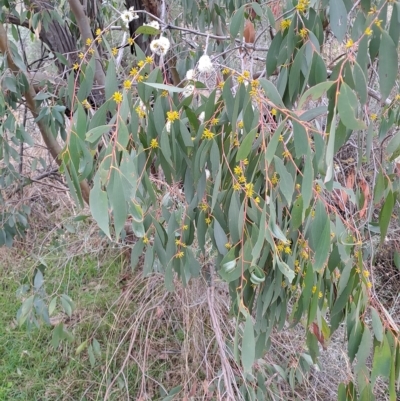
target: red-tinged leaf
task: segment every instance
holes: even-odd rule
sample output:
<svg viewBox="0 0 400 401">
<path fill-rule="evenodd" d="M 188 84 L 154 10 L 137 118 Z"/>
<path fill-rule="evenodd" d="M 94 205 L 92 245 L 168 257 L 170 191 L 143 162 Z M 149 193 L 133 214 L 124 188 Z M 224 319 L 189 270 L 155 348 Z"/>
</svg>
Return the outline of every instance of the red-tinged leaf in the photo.
<svg viewBox="0 0 400 401">
<path fill-rule="evenodd" d="M 360 181 L 359 185 L 362 192 L 364 196 L 364 202 L 361 210 L 360 211 L 360 216 L 362 219 L 365 215 L 369 201 L 370 201 L 370 193 L 369 186 L 366 180 L 364 179 Z"/>
</svg>

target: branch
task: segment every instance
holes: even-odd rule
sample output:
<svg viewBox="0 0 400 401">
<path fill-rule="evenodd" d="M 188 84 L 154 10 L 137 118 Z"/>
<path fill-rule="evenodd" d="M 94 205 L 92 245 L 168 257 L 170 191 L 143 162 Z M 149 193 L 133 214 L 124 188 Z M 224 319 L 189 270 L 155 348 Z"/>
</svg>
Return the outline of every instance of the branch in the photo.
<svg viewBox="0 0 400 401">
<path fill-rule="evenodd" d="M 92 43 L 94 40 L 92 33 L 91 28 L 89 24 L 82 5 L 78 0 L 68 0 L 69 2 L 70 8 L 75 17 L 77 25 L 79 29 L 83 42 L 85 43 L 87 39 L 90 39 Z M 105 76 L 103 68 L 100 62 L 100 57 L 96 46 L 94 46 L 95 52 L 96 69 L 95 72 L 95 80 L 100 87 L 105 87 Z"/>
<path fill-rule="evenodd" d="M 164 26 L 163 30 L 169 29 L 172 30 L 179 30 L 179 31 L 191 33 L 195 35 L 202 36 L 217 40 L 224 41 L 228 41 L 232 40 L 232 36 L 220 36 L 208 33 L 205 33 L 188 28 L 182 27 L 177 26 L 172 24 L 166 24 L 163 20 L 148 12 L 144 10 L 135 10 L 135 13 L 143 13 L 149 15 L 152 19 L 157 20 L 160 24 Z M 246 43 L 242 43 L 241 39 L 235 39 L 235 42 L 240 44 L 241 46 L 251 50 L 258 51 L 268 51 L 270 48 L 262 47 L 256 47 L 252 44 Z"/>
<path fill-rule="evenodd" d="M 43 120 L 39 120 L 37 123 L 44 141 L 50 153 L 59 166 L 62 160 L 58 157 L 61 153 L 62 149 L 58 142 L 49 129 L 48 125 L 45 124 Z M 15 64 L 11 56 L 8 43 L 7 33 L 2 23 L 0 23 L 0 52 L 7 57 L 7 62 L 8 66 L 15 76 L 23 73 Z M 26 100 L 26 104 L 34 117 L 36 118 L 39 113 L 34 99 L 36 95 L 35 89 L 30 85 L 23 94 Z M 82 195 L 86 203 L 89 203 L 89 198 L 90 188 L 86 180 L 80 183 Z"/>
</svg>

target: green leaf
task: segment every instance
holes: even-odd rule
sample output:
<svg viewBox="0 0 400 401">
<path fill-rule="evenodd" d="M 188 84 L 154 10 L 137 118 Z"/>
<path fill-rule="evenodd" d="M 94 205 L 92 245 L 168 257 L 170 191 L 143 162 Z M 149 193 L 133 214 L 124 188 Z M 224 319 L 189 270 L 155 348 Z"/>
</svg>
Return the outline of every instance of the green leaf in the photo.
<svg viewBox="0 0 400 401">
<path fill-rule="evenodd" d="M 165 159 L 170 166 L 173 167 L 173 163 L 171 159 L 171 151 L 169 139 L 169 134 L 165 131 L 163 131 L 161 135 L 160 146 L 160 150 Z"/>
<path fill-rule="evenodd" d="M 153 35 L 157 35 L 161 33 L 161 31 L 151 26 L 150 26 L 143 25 L 138 28 L 137 28 L 135 32 L 136 34 Z"/>
<path fill-rule="evenodd" d="M 246 320 L 243 335 L 242 346 L 242 350 L 241 355 L 243 368 L 245 373 L 251 373 L 253 364 L 255 359 L 255 341 L 253 325 L 251 314 L 247 313 L 246 316 Z"/>
<path fill-rule="evenodd" d="M 131 268 L 133 271 L 136 267 L 139 261 L 140 256 L 143 254 L 143 250 L 145 245 L 143 241 L 144 240 L 138 240 L 133 247 L 131 251 Z"/>
<path fill-rule="evenodd" d="M 57 301 L 57 297 L 54 297 L 50 302 L 48 308 L 48 312 L 50 317 L 54 312 L 56 307 Z"/>
<path fill-rule="evenodd" d="M 325 183 L 330 182 L 333 176 L 334 164 L 334 150 L 336 131 L 336 113 L 334 110 L 334 113 L 331 126 L 328 140 L 328 144 L 326 150 L 326 163 L 327 167 L 326 174 L 324 181 Z"/>
<path fill-rule="evenodd" d="M 103 125 L 96 127 L 89 130 L 86 134 L 86 141 L 90 143 L 94 143 L 98 141 L 101 137 L 104 134 L 110 131 L 111 129 L 112 128 L 108 125 Z"/>
<path fill-rule="evenodd" d="M 382 35 L 379 50 L 379 57 L 378 72 L 379 78 L 380 90 L 382 97 L 382 102 L 386 99 L 395 85 L 395 81 L 398 73 L 398 52 L 396 47 L 391 38 L 386 31 L 382 30 Z"/>
<path fill-rule="evenodd" d="M 299 51 L 297 53 L 294 59 L 292 66 L 290 70 L 288 89 L 289 91 L 289 96 L 292 101 L 299 90 L 301 66 L 304 60 L 304 51 L 306 47 L 304 44 Z"/>
<path fill-rule="evenodd" d="M 266 62 L 266 67 L 267 75 L 268 77 L 272 75 L 275 71 L 277 67 L 279 53 L 281 49 L 282 43 L 283 40 L 281 31 L 278 31 L 271 43 L 269 49 L 267 53 Z"/>
<path fill-rule="evenodd" d="M 400 33 L 400 7 L 399 3 L 394 3 L 393 6 L 392 14 L 390 22 L 389 33 L 389 34 L 393 41 L 396 46 L 398 45 Z"/>
<path fill-rule="evenodd" d="M 386 236 L 392 213 L 395 201 L 395 196 L 392 191 L 389 191 L 387 195 L 379 216 L 379 224 L 380 228 L 381 242 L 383 242 Z"/>
<path fill-rule="evenodd" d="M 360 345 L 362 338 L 362 333 L 363 325 L 360 323 L 358 319 L 357 319 L 356 323 L 351 331 L 349 335 L 348 342 L 348 353 L 351 364 L 352 363 L 355 357 Z"/>
<path fill-rule="evenodd" d="M 262 211 L 259 230 L 258 237 L 256 242 L 252 250 L 252 260 L 251 264 L 254 265 L 256 264 L 261 252 L 263 248 L 265 238 L 266 222 L 266 203 L 265 203 Z"/>
<path fill-rule="evenodd" d="M 301 225 L 303 221 L 303 199 L 301 195 L 295 199 L 291 212 L 290 227 L 293 232 L 298 229 Z"/>
<path fill-rule="evenodd" d="M 107 187 L 107 192 L 111 207 L 113 212 L 115 232 L 117 241 L 121 232 L 124 227 L 127 216 L 127 207 L 124 193 L 120 171 L 113 169 L 111 175 L 110 181 Z"/>
<path fill-rule="evenodd" d="M 293 121 L 293 132 L 296 157 L 299 158 L 307 154 L 308 154 L 309 146 L 309 141 L 307 133 L 303 125 L 298 123 L 297 121 Z"/>
<path fill-rule="evenodd" d="M 312 192 L 312 188 L 314 176 L 312 161 L 311 151 L 309 149 L 305 159 L 305 165 L 303 173 L 303 178 L 301 188 L 301 192 L 303 200 L 303 214 L 308 208 L 313 195 Z"/>
<path fill-rule="evenodd" d="M 331 88 L 334 83 L 335 82 L 329 81 L 327 82 L 322 82 L 312 87 L 305 92 L 301 97 L 299 101 L 299 109 L 301 109 L 305 102 L 310 100 L 309 98 L 314 101 L 321 97 L 325 92 Z"/>
<path fill-rule="evenodd" d="M 316 233 L 313 232 L 313 236 L 317 238 L 317 241 L 315 249 L 315 260 L 313 266 L 315 272 L 321 269 L 327 260 L 329 254 L 331 238 L 330 233 L 330 222 L 328 218 L 326 220 L 325 226 L 322 232 Z M 311 228 L 313 231 L 314 226 Z"/>
<path fill-rule="evenodd" d="M 353 290 L 354 274 L 352 277 L 351 275 L 346 285 L 346 286 L 340 295 L 335 302 L 333 307 L 331 311 L 331 318 L 337 314 L 338 314 L 344 309 L 346 305 L 349 300 L 350 295 Z"/>
<path fill-rule="evenodd" d="M 244 6 L 241 6 L 236 12 L 233 16 L 231 20 L 230 27 L 230 34 L 234 39 L 240 33 L 238 32 L 243 32 L 244 24 Z"/>
<path fill-rule="evenodd" d="M 70 303 L 67 299 L 62 296 L 60 298 L 61 304 L 65 313 L 70 317 L 72 316 L 72 307 Z"/>
<path fill-rule="evenodd" d="M 330 26 L 337 39 L 341 42 L 344 38 L 346 34 L 347 28 L 347 11 L 343 0 L 329 0 Z"/>
<path fill-rule="evenodd" d="M 94 182 L 94 186 L 90 192 L 89 201 L 91 214 L 96 221 L 102 231 L 111 239 L 109 228 L 108 198 L 106 192 L 101 189 L 100 180 L 100 176 L 99 171 L 95 177 Z"/>
<path fill-rule="evenodd" d="M 357 364 L 354 371 L 358 372 L 363 369 L 365 368 L 365 364 L 370 354 L 370 352 L 372 344 L 372 337 L 369 329 L 365 324 L 363 333 L 357 354 Z"/>
<path fill-rule="evenodd" d="M 180 93 L 184 91 L 186 89 L 168 85 L 158 83 L 154 83 L 144 82 L 144 84 L 150 87 L 161 90 L 164 90 L 175 93 Z"/>
<path fill-rule="evenodd" d="M 355 85 L 355 89 L 359 96 L 361 105 L 365 104 L 367 100 L 367 83 L 365 75 L 362 68 L 360 66 L 357 62 L 354 62 L 353 71 L 353 77 Z"/>
<path fill-rule="evenodd" d="M 373 203 L 375 204 L 379 203 L 385 191 L 386 187 L 386 182 L 385 178 L 381 169 L 380 168 L 377 176 L 375 185 L 374 190 L 374 196 Z"/>
<path fill-rule="evenodd" d="M 261 85 L 265 92 L 266 97 L 272 102 L 275 106 L 284 108 L 284 105 L 282 99 L 277 90 L 274 84 L 270 81 L 264 78 L 259 79 Z"/>
<path fill-rule="evenodd" d="M 227 249 L 224 245 L 228 243 L 228 239 L 224 231 L 219 223 L 217 219 L 214 219 L 214 237 L 218 250 L 220 254 L 224 255 L 227 253 Z"/>
<path fill-rule="evenodd" d="M 257 16 L 262 17 L 263 15 L 263 10 L 260 5 L 256 2 L 252 2 L 254 3 L 251 3 L 251 6 L 257 15 Z"/>
<path fill-rule="evenodd" d="M 282 274 L 286 277 L 290 284 L 292 282 L 295 276 L 295 274 L 293 270 L 284 262 L 277 257 L 276 260 L 277 265 Z"/>
<path fill-rule="evenodd" d="M 365 123 L 361 120 L 357 119 L 358 103 L 357 97 L 350 87 L 344 82 L 343 82 L 340 88 L 340 92 L 338 98 L 338 110 L 341 120 L 346 127 L 350 129 L 356 130 L 361 129 L 365 129 L 366 127 Z"/>
<path fill-rule="evenodd" d="M 108 66 L 106 76 L 105 94 L 106 100 L 109 100 L 118 89 L 118 83 L 116 75 L 116 71 L 115 64 L 113 58 L 110 58 Z"/>
<path fill-rule="evenodd" d="M 270 139 L 268 143 L 267 148 L 265 154 L 265 160 L 268 165 L 272 162 L 279 143 L 279 139 L 282 132 L 285 127 L 287 121 L 283 121 L 279 126 Z"/>
<path fill-rule="evenodd" d="M 88 344 L 88 340 L 86 340 L 82 342 L 77 348 L 75 352 L 75 355 L 79 355 L 86 347 L 87 349 Z"/>
<path fill-rule="evenodd" d="M 240 201 L 238 193 L 235 191 L 232 195 L 230 204 L 229 209 L 228 220 L 228 224 L 232 243 L 236 243 L 240 240 L 241 234 L 238 229 L 238 223 L 237 225 L 240 208 Z"/>
<path fill-rule="evenodd" d="M 376 346 L 374 352 L 374 356 L 372 365 L 371 382 L 372 386 L 374 385 L 377 377 L 380 376 L 388 379 L 390 374 L 391 364 L 391 356 L 392 358 L 390 347 L 387 339 L 385 335 L 382 343 Z"/>
<path fill-rule="evenodd" d="M 257 128 L 256 128 L 252 130 L 244 137 L 244 138 L 240 146 L 236 155 L 236 161 L 242 160 L 246 159 L 250 152 L 252 147 L 252 145 L 257 133 Z"/>
<path fill-rule="evenodd" d="M 383 326 L 381 320 L 377 311 L 372 307 L 370 307 L 371 311 L 372 322 L 372 326 L 375 337 L 377 341 L 382 342 L 383 338 Z"/>
<path fill-rule="evenodd" d="M 286 200 L 288 205 L 290 205 L 292 201 L 294 190 L 294 181 L 292 176 L 287 170 L 282 160 L 275 155 L 274 160 L 276 170 L 280 177 L 279 182 L 279 188 Z"/>
</svg>

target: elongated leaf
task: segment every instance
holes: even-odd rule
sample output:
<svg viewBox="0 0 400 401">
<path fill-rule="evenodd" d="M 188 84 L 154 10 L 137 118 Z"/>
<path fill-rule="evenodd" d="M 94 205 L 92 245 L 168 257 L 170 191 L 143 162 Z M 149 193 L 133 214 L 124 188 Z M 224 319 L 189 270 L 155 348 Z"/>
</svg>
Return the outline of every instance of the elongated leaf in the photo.
<svg viewBox="0 0 400 401">
<path fill-rule="evenodd" d="M 395 85 L 395 81 L 398 73 L 398 52 L 396 47 L 391 38 L 386 31 L 382 31 L 382 35 L 379 50 L 379 58 L 378 73 L 379 77 L 380 91 L 382 96 L 382 100 L 386 99 Z"/>
<path fill-rule="evenodd" d="M 236 38 L 239 32 L 243 32 L 244 22 L 244 6 L 242 6 L 242 7 L 238 9 L 232 18 L 230 25 L 230 33 L 233 38 Z"/>
<path fill-rule="evenodd" d="M 381 320 L 377 311 L 372 307 L 371 307 L 372 327 L 374 332 L 375 338 L 378 340 L 376 341 L 382 342 L 383 338 L 383 326 Z"/>
<path fill-rule="evenodd" d="M 364 329 L 360 344 L 358 350 L 356 357 L 357 355 L 357 364 L 355 370 L 357 372 L 358 372 L 363 369 L 364 369 L 366 361 L 370 354 L 372 343 L 372 337 L 369 329 L 368 326 L 364 326 Z"/>
<path fill-rule="evenodd" d="M 322 96 L 326 91 L 330 89 L 334 82 L 329 81 L 327 82 L 322 82 L 312 87 L 305 92 L 300 99 L 299 104 L 299 108 L 301 108 L 304 104 L 304 103 L 310 99 L 315 101 L 316 100 Z"/>
<path fill-rule="evenodd" d="M 86 134 L 86 141 L 90 143 L 94 143 L 100 139 L 102 135 L 109 131 L 110 131 L 111 127 L 108 125 L 103 125 L 90 129 Z"/>
<path fill-rule="evenodd" d="M 224 231 L 219 223 L 217 219 L 215 219 L 214 224 L 214 237 L 218 250 L 220 254 L 224 255 L 227 253 L 227 249 L 224 244 L 227 244 L 228 240 L 226 235 Z"/>
<path fill-rule="evenodd" d="M 380 228 L 381 242 L 383 242 L 386 236 L 386 235 L 391 218 L 391 216 L 393 209 L 395 200 L 395 196 L 392 191 L 389 191 L 385 200 L 385 202 L 381 210 L 379 217 L 379 224 Z"/>
<path fill-rule="evenodd" d="M 341 41 L 344 39 L 346 33 L 347 27 L 347 11 L 343 0 L 330 0 L 329 4 L 330 8 L 329 15 L 330 13 L 330 25 L 333 32 L 338 40 Z"/>
<path fill-rule="evenodd" d="M 284 107 L 284 105 L 282 99 L 277 90 L 274 84 L 270 81 L 264 78 L 260 78 L 260 83 L 265 92 L 266 95 L 269 100 L 275 105 L 279 107 Z"/>
<path fill-rule="evenodd" d="M 360 129 L 365 129 L 366 127 L 365 123 L 357 118 L 358 101 L 356 96 L 349 86 L 345 83 L 342 83 L 338 100 L 338 109 L 341 120 L 345 126 L 349 129 L 357 130 Z"/>
<path fill-rule="evenodd" d="M 331 240 L 330 233 L 330 222 L 327 218 L 325 226 L 322 232 L 313 234 L 318 238 L 316 247 L 315 252 L 315 261 L 313 265 L 314 270 L 317 271 L 324 265 L 327 260 L 328 255 L 330 250 L 330 244 Z"/>
<path fill-rule="evenodd" d="M 244 138 L 238 150 L 236 157 L 236 161 L 243 160 L 248 156 L 251 150 L 253 142 L 257 133 L 257 129 L 254 129 L 248 133 Z"/>
<path fill-rule="evenodd" d="M 309 145 L 308 136 L 304 126 L 295 121 L 293 121 L 293 132 L 295 148 L 296 153 L 296 157 L 299 158 L 307 154 L 308 153 Z"/>
<path fill-rule="evenodd" d="M 114 170 L 112 171 L 110 182 L 107 188 L 107 192 L 113 212 L 115 232 L 117 240 L 124 226 L 127 216 L 127 208 L 122 182 L 120 171 Z M 132 223 L 138 223 L 135 221 Z"/>
<path fill-rule="evenodd" d="M 288 205 L 290 205 L 292 201 L 294 190 L 294 183 L 292 175 L 288 172 L 282 160 L 275 155 L 274 159 L 276 170 L 280 177 L 279 186 L 280 190 L 284 196 L 286 200 Z"/>
<path fill-rule="evenodd" d="M 90 210 L 93 217 L 96 221 L 102 231 L 111 239 L 109 228 L 108 198 L 106 192 L 101 189 L 100 182 L 100 175 L 96 174 L 94 181 L 94 185 L 90 193 L 89 200 L 90 206 Z"/>
<path fill-rule="evenodd" d="M 290 283 L 292 282 L 295 276 L 295 274 L 293 270 L 284 262 L 282 261 L 278 258 L 276 258 L 276 262 L 279 269 L 289 282 Z"/>
<path fill-rule="evenodd" d="M 324 181 L 326 183 L 332 180 L 333 175 L 334 159 L 333 161 L 334 155 L 334 150 L 336 131 L 336 125 L 335 121 L 336 113 L 335 111 L 334 114 L 330 130 L 326 152 L 326 163 L 327 167 L 326 174 Z"/>
<path fill-rule="evenodd" d="M 186 89 L 168 85 L 158 83 L 154 83 L 144 82 L 144 84 L 150 87 L 161 90 L 166 90 L 170 92 L 180 93 L 184 91 Z"/>
<path fill-rule="evenodd" d="M 374 350 L 374 355 L 372 367 L 371 380 L 371 384 L 374 385 L 375 381 L 379 375 L 388 379 L 390 374 L 391 364 L 391 352 L 389 344 L 387 339 L 385 335 L 382 344 L 376 346 Z"/>
<path fill-rule="evenodd" d="M 247 314 L 246 319 L 243 335 L 242 346 L 242 354 L 241 352 L 242 359 L 242 364 L 245 372 L 250 373 L 255 359 L 255 341 L 253 325 L 252 319 L 250 314 Z"/>
</svg>

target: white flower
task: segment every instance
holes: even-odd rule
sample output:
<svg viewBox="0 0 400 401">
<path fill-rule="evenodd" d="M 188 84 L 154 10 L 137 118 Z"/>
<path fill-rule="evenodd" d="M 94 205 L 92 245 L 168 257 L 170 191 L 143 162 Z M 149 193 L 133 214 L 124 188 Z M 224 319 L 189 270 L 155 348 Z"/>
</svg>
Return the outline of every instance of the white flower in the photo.
<svg viewBox="0 0 400 401">
<path fill-rule="evenodd" d="M 210 171 L 207 169 L 205 169 L 206 179 L 209 179 L 210 175 Z"/>
<path fill-rule="evenodd" d="M 144 23 L 143 26 L 148 26 L 154 28 L 158 30 L 160 30 L 160 26 L 158 22 L 159 21 L 155 21 L 155 20 L 147 24 L 148 23 Z"/>
<path fill-rule="evenodd" d="M 167 121 L 165 127 L 167 132 L 170 133 L 171 129 L 171 121 Z"/>
<path fill-rule="evenodd" d="M 152 52 L 158 55 L 166 55 L 170 47 L 170 41 L 165 37 L 162 36 L 158 39 L 153 40 L 150 44 L 150 48 Z"/>
<path fill-rule="evenodd" d="M 195 88 L 195 86 L 193 85 L 187 85 L 184 89 L 184 91 L 182 93 L 184 97 L 189 97 L 193 92 Z"/>
<path fill-rule="evenodd" d="M 202 111 L 198 117 L 198 121 L 199 120 L 201 124 L 204 123 L 205 116 L 205 112 L 203 110 L 203 113 Z"/>
<path fill-rule="evenodd" d="M 400 164 L 400 156 L 399 156 L 395 158 L 394 161 L 396 164 Z"/>
<path fill-rule="evenodd" d="M 164 49 L 165 49 L 165 54 L 166 54 L 170 47 L 170 42 L 167 37 L 160 36 L 159 40 L 158 38 L 161 47 Z"/>
<path fill-rule="evenodd" d="M 201 73 L 205 73 L 212 72 L 213 70 L 213 66 L 210 57 L 207 55 L 205 54 L 201 56 L 198 63 L 198 69 Z"/>
<path fill-rule="evenodd" d="M 142 101 L 141 99 L 139 102 L 138 108 L 139 106 L 139 109 L 145 113 L 147 113 L 147 108 L 143 102 Z"/>
<path fill-rule="evenodd" d="M 134 11 L 134 7 L 130 7 L 129 10 L 121 12 L 121 20 L 128 26 L 130 21 L 135 20 L 133 19 L 138 19 L 139 17 Z"/>
<path fill-rule="evenodd" d="M 193 80 L 194 78 L 194 69 L 191 69 L 187 71 L 186 74 L 186 79 L 189 80 Z"/>
</svg>

